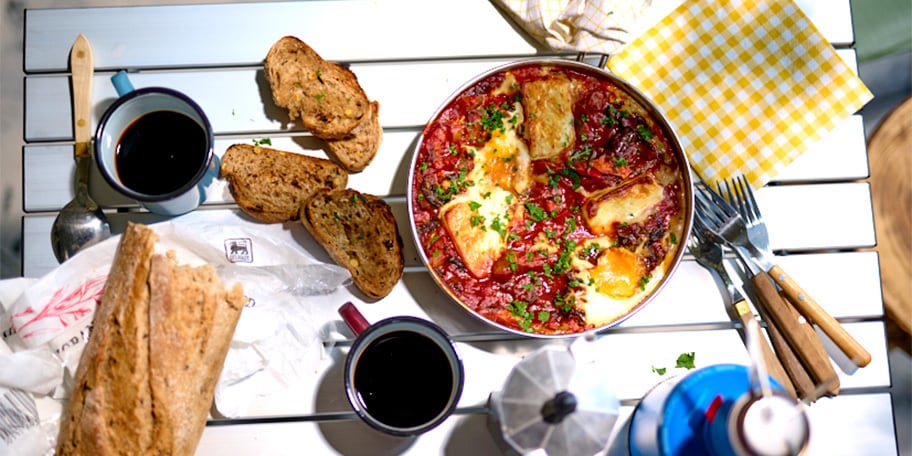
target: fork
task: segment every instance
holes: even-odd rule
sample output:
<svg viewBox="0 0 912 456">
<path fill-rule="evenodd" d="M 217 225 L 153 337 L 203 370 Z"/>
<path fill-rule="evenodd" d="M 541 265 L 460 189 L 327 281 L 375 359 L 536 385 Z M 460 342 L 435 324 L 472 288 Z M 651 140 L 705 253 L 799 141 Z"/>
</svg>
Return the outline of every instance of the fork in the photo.
<svg viewBox="0 0 912 456">
<path fill-rule="evenodd" d="M 769 325 L 774 325 L 784 338 L 791 350 L 804 366 L 811 378 L 816 384 L 825 385 L 826 391 L 835 396 L 838 392 L 839 384 L 837 375 L 818 337 L 811 327 L 801 319 L 797 311 L 782 298 L 766 273 L 751 265 L 751 256 L 737 248 L 707 223 L 708 214 L 703 206 L 699 206 L 695 212 L 694 223 L 694 231 L 700 231 L 711 241 L 731 247 L 743 266 L 742 273 L 749 277 L 751 289 L 758 296 L 757 305 Z M 815 388 L 802 388 L 804 395 L 817 395 L 809 398 L 813 400 L 820 396 Z M 807 386 L 796 383 L 796 386 Z M 785 352 L 784 346 L 780 351 Z"/>
<path fill-rule="evenodd" d="M 748 252 L 756 264 L 766 271 L 776 284 L 780 286 L 790 302 L 794 304 L 803 315 L 819 327 L 856 366 L 863 367 L 871 362 L 871 354 L 862 346 L 793 279 L 777 264 L 769 246 L 768 233 L 752 193 L 735 191 L 731 193 L 732 198 L 744 211 L 744 215 L 721 196 L 700 181 L 695 185 L 696 189 L 695 195 L 698 208 L 710 227 L 717 232 L 737 250 Z M 748 227 L 747 218 L 751 219 L 750 232 Z"/>
<path fill-rule="evenodd" d="M 747 303 L 747 300 L 733 280 L 724 266 L 724 253 L 721 245 L 708 239 L 703 231 L 705 227 L 696 225 L 688 241 L 688 248 L 698 263 L 711 272 L 721 283 L 727 293 L 726 306 L 731 316 L 737 318 L 747 332 L 751 320 L 757 321 Z M 796 388 L 782 363 L 765 339 L 759 339 L 760 354 L 769 374 L 779 382 L 793 398 L 798 398 Z"/>
</svg>

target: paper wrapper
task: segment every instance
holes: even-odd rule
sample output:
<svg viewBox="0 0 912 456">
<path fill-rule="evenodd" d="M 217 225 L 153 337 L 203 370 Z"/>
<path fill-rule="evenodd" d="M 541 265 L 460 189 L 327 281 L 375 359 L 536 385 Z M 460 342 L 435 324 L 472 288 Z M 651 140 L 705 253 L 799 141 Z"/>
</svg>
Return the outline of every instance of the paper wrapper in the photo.
<svg viewBox="0 0 912 456">
<path fill-rule="evenodd" d="M 743 173 L 755 189 L 765 184 L 842 120 L 856 113 L 873 95 L 792 0 L 735 0 L 729 1 L 697 0 L 684 2 L 642 33 L 632 33 L 629 41 L 621 47 L 608 38 L 606 49 L 617 52 L 608 59 L 608 69 L 638 88 L 657 105 L 673 125 L 696 173 L 710 184 Z M 608 30 L 619 25 L 614 14 L 591 15 L 579 12 L 612 11 L 612 4 L 624 2 L 598 1 L 496 0 L 527 30 L 538 28 L 535 17 L 558 18 L 569 10 L 576 12 L 575 21 L 588 24 L 583 28 L 563 27 L 567 20 L 551 19 L 547 30 L 556 29 L 562 33 L 529 33 L 554 49 L 599 50 L 590 45 L 584 45 L 586 30 Z M 628 29 L 639 30 L 648 14 L 628 23 Z"/>
<path fill-rule="evenodd" d="M 309 254 L 321 251 L 317 245 L 303 246 L 312 240 L 300 225 L 262 224 L 249 221 L 235 212 L 194 212 L 167 222 L 149 226 L 160 236 L 154 250 L 158 253 L 174 251 L 180 263 L 195 266 L 205 263 L 215 266 L 223 283 L 241 282 L 250 301 L 242 313 L 216 389 L 216 408 L 223 417 L 240 417 L 254 400 L 296 382 L 304 372 L 312 372 L 325 362 L 322 341 L 325 322 L 335 322 L 339 298 L 331 295 L 339 288 L 351 283 L 349 271 Z M 90 331 L 94 310 L 100 300 L 120 237 L 115 236 L 74 256 L 42 278 L 0 281 L 0 330 L 3 338 L 0 347 L 0 412 L 17 418 L 0 422 L 0 434 L 10 438 L 0 440 L 0 454 L 45 454 L 54 447 L 60 410 Z"/>
<path fill-rule="evenodd" d="M 540 43 L 555 51 L 579 51 L 609 54 L 616 52 L 638 32 L 638 27 L 645 22 L 650 15 L 650 0 L 524 0 L 494 0 L 515 22 Z"/>
</svg>

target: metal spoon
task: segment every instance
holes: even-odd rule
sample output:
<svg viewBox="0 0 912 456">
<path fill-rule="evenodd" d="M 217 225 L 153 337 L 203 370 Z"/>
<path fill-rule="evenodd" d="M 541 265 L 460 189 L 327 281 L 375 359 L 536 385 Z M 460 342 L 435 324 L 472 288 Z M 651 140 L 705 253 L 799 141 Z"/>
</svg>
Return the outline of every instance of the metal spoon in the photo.
<svg viewBox="0 0 912 456">
<path fill-rule="evenodd" d="M 88 174 L 91 157 L 90 152 L 91 127 L 90 101 L 93 72 L 93 55 L 91 45 L 85 36 L 81 34 L 76 38 L 71 51 L 70 60 L 72 76 L 72 86 L 75 142 L 74 149 L 74 157 L 76 164 L 75 187 L 75 197 L 58 214 L 51 229 L 51 244 L 57 260 L 62 263 L 82 249 L 99 242 L 111 236 L 110 226 L 103 212 L 94 200 L 88 195 Z"/>
</svg>

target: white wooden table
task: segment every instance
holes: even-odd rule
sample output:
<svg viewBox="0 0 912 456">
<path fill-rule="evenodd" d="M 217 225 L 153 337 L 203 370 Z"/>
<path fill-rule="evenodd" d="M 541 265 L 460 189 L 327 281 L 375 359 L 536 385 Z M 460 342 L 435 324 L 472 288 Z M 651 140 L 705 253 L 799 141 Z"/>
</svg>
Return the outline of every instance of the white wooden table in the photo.
<svg viewBox="0 0 912 456">
<path fill-rule="evenodd" d="M 135 86 L 164 85 L 183 91 L 196 100 L 207 113 L 216 132 L 216 151 L 220 156 L 230 144 L 269 137 L 274 147 L 323 157 L 320 144 L 271 104 L 261 65 L 269 46 L 283 35 L 296 35 L 309 43 L 326 58 L 350 64 L 370 97 L 380 101 L 384 138 L 378 157 L 364 172 L 350 176 L 351 188 L 383 196 L 393 207 L 406 247 L 406 272 L 400 284 L 382 301 L 368 305 L 352 290 L 339 291 L 339 303 L 352 299 L 371 321 L 402 313 L 428 317 L 465 341 L 458 344 L 466 365 L 467 381 L 458 412 L 438 428 L 415 439 L 401 440 L 381 435 L 353 418 L 343 393 L 341 367 L 346 347 L 339 347 L 311 382 L 263 400 L 247 419 L 209 422 L 199 448 L 199 454 L 497 454 L 501 452 L 488 430 L 485 406 L 489 393 L 500 388 L 513 363 L 544 342 L 517 339 L 498 332 L 462 312 L 438 289 L 420 262 L 410 235 L 405 201 L 407 172 L 414 140 L 437 105 L 464 81 L 490 67 L 540 52 L 486 0 L 440 1 L 411 0 L 391 1 L 322 0 L 302 2 L 27 10 L 25 24 L 25 123 L 22 153 L 24 183 L 23 276 L 38 277 L 56 266 L 48 235 L 55 213 L 72 198 L 73 159 L 68 53 L 76 34 L 84 33 L 93 45 L 96 70 L 93 97 L 94 123 L 116 96 L 108 78 L 119 69 L 129 70 Z M 876 244 L 862 118 L 855 114 L 756 194 L 769 226 L 771 242 L 783 266 L 872 353 L 873 362 L 853 375 L 842 375 L 840 396 L 821 399 L 811 406 L 812 433 L 809 455 L 893 454 L 897 453 L 877 253 L 865 249 Z M 685 351 L 696 352 L 698 366 L 727 362 L 748 363 L 748 356 L 710 275 L 688 256 L 657 300 L 621 326 L 599 338 L 616 367 L 615 383 L 624 408 L 614 434 L 618 436 L 638 399 L 660 379 L 650 368 Z M 799 4 L 850 65 L 855 63 L 850 0 L 799 0 Z M 130 219 L 149 223 L 160 219 L 113 192 L 93 168 L 90 192 L 105 209 L 116 232 Z M 206 215 L 237 210 L 223 182 L 215 181 L 201 210 Z"/>
</svg>

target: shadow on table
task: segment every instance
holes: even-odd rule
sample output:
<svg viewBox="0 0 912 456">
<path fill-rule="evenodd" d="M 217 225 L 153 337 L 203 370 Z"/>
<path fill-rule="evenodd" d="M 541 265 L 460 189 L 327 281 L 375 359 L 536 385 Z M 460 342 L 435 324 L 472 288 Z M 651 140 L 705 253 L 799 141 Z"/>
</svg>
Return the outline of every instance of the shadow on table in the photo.
<svg viewBox="0 0 912 456">
<path fill-rule="evenodd" d="M 318 427 L 328 444 L 341 454 L 349 456 L 388 456 L 402 454 L 415 443 L 415 438 L 404 438 L 387 435 L 370 427 L 359 419 L 351 419 L 319 422 Z M 333 350 L 330 355 L 333 359 L 333 365 L 325 373 L 316 392 L 315 413 L 337 413 L 341 411 L 351 412 L 351 407 L 346 398 L 344 387 L 343 371 L 345 359 L 345 353 L 338 350 Z"/>
</svg>

